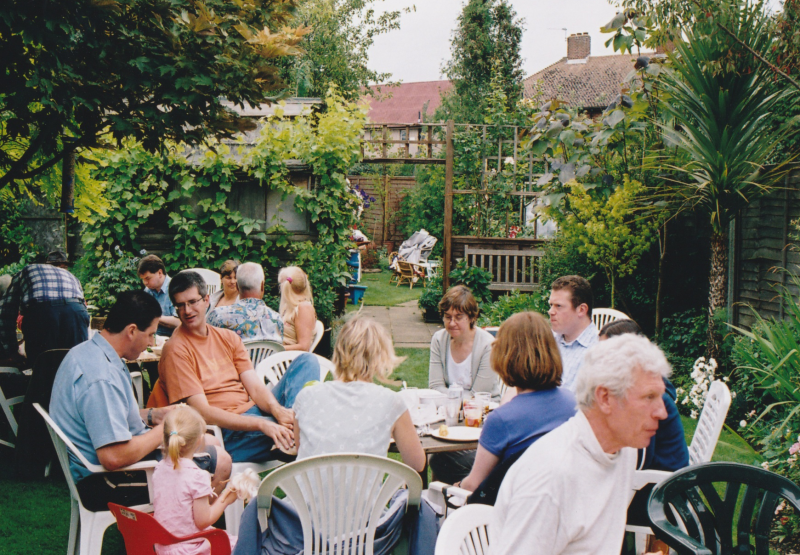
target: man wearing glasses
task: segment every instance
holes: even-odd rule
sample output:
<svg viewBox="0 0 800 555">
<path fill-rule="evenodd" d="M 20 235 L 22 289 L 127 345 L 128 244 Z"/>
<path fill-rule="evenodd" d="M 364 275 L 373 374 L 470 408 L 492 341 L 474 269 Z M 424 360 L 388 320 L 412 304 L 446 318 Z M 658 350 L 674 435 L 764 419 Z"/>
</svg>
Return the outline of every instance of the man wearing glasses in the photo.
<svg viewBox="0 0 800 555">
<path fill-rule="evenodd" d="M 183 271 L 173 277 L 169 286 L 169 294 L 181 323 L 164 347 L 159 365 L 159 375 L 170 403 L 185 402 L 197 410 L 208 424 L 218 425 L 222 430 L 225 447 L 234 462 L 261 462 L 275 457 L 273 445 L 284 451 L 291 451 L 294 445 L 293 426 L 294 414 L 291 407 L 297 394 L 308 381 L 319 380 L 320 370 L 316 357 L 310 356 L 307 364 L 291 366 L 274 391 L 270 391 L 256 374 L 240 337 L 233 331 L 207 325 L 206 314 L 209 304 L 206 284 L 200 275 L 192 271 Z"/>
</svg>

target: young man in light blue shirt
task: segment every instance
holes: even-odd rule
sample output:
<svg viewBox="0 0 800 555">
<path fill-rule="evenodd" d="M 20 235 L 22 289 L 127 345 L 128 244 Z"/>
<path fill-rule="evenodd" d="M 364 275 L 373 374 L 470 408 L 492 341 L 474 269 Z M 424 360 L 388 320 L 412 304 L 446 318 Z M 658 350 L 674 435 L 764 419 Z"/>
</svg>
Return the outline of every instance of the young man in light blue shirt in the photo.
<svg viewBox="0 0 800 555">
<path fill-rule="evenodd" d="M 147 255 L 141 259 L 138 265 L 137 272 L 145 287 L 144 291 L 157 300 L 161 308 L 162 314 L 159 320 L 157 334 L 170 337 L 173 331 L 180 323 L 168 293 L 169 284 L 171 279 L 167 274 L 162 260 L 157 255 Z"/>
<path fill-rule="evenodd" d="M 560 277 L 553 282 L 549 300 L 550 308 L 549 312 L 551 327 L 562 358 L 562 386 L 574 392 L 576 378 L 586 352 L 589 348 L 598 342 L 598 330 L 591 320 L 593 297 L 591 286 L 585 278 L 575 275 Z"/>
</svg>

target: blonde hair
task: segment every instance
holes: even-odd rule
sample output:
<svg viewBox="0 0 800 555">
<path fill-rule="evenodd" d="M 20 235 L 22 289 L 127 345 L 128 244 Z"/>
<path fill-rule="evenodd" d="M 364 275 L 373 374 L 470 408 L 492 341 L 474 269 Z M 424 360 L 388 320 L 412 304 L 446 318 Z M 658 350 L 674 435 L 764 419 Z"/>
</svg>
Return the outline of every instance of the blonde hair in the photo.
<svg viewBox="0 0 800 555">
<path fill-rule="evenodd" d="M 172 461 L 174 469 L 179 469 L 179 460 L 192 452 L 205 433 L 206 424 L 202 416 L 193 408 L 186 406 L 181 406 L 169 412 L 165 418 L 163 428 L 164 438 L 163 442 L 165 453 Z"/>
<path fill-rule="evenodd" d="M 540 314 L 533 312 L 522 312 L 511 316 L 501 325 L 491 349 L 490 362 L 493 368 L 507 386 L 525 389 L 540 390 L 549 389 L 561 385 L 562 371 L 562 363 L 559 351 L 547 321 Z"/>
<path fill-rule="evenodd" d="M 296 266 L 290 266 L 280 270 L 278 277 L 278 283 L 281 291 L 280 310 L 280 314 L 285 318 L 300 304 L 305 301 L 310 302 L 313 306 L 313 298 L 311 286 L 307 275 L 302 269 Z"/>
<path fill-rule="evenodd" d="M 336 377 L 346 382 L 361 380 L 370 382 L 376 377 L 381 381 L 386 381 L 391 372 L 406 358 L 396 356 L 389 332 L 372 318 L 357 316 L 347 322 L 340 331 L 335 346 L 332 360 L 336 368 Z"/>
</svg>

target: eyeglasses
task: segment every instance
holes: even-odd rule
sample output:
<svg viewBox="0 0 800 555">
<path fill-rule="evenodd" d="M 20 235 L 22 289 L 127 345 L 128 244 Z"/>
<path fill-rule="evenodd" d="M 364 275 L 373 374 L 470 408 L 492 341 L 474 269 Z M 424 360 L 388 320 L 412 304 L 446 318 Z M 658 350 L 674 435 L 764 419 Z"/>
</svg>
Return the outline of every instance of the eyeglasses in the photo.
<svg viewBox="0 0 800 555">
<path fill-rule="evenodd" d="M 193 307 L 205 299 L 201 297 L 196 299 L 181 303 L 175 303 L 174 306 L 177 310 L 181 311 L 188 307 Z"/>
</svg>

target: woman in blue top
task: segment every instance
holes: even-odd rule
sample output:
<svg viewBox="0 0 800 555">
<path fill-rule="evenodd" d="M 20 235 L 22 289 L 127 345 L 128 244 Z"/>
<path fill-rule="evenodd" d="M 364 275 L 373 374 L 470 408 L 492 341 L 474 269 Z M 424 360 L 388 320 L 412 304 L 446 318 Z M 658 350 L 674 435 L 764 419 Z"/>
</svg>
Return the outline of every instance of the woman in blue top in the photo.
<svg viewBox="0 0 800 555">
<path fill-rule="evenodd" d="M 498 332 L 491 354 L 491 366 L 507 386 L 517 388 L 517 396 L 488 415 L 481 434 L 474 464 L 469 475 L 460 483 L 463 488 L 474 492 L 496 467 L 505 467 L 508 460 L 517 458 L 528 446 L 572 417 L 576 412 L 576 402 L 572 392 L 558 387 L 561 383 L 562 367 L 559 351 L 547 321 L 539 313 L 523 312 L 511 317 L 503 323 Z"/>
</svg>

